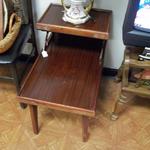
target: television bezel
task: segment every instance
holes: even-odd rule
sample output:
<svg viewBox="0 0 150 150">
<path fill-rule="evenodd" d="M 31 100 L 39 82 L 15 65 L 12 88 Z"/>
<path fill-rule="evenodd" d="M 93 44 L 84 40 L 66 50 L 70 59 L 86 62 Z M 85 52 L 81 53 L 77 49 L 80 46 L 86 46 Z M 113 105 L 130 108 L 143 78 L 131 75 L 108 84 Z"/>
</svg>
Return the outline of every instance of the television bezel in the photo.
<svg viewBox="0 0 150 150">
<path fill-rule="evenodd" d="M 150 47 L 150 33 L 148 32 L 143 31 L 139 29 L 136 29 L 134 25 L 134 23 L 136 16 L 138 9 L 139 11 L 139 6 L 140 0 L 129 0 L 126 12 L 124 21 L 123 26 L 123 41 L 125 45 L 133 46 L 144 47 Z"/>
</svg>

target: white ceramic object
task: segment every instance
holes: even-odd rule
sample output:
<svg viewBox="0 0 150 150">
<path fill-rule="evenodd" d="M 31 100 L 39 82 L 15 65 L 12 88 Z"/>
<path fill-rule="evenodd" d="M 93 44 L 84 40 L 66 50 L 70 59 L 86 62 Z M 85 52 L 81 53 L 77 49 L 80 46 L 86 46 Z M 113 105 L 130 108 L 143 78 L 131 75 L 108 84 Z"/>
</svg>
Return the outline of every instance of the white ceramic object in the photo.
<svg viewBox="0 0 150 150">
<path fill-rule="evenodd" d="M 91 10 L 93 3 L 94 0 L 91 0 L 89 5 L 87 7 L 89 8 L 84 8 L 84 2 L 85 4 L 86 0 L 70 0 L 70 6 L 69 8 L 65 7 L 64 3 L 63 5 L 63 0 L 62 2 L 63 6 L 64 6 L 65 10 L 64 14 L 63 19 L 65 22 L 69 22 L 76 25 L 85 23 L 85 22 L 89 20 L 90 17 L 88 13 L 89 10 L 87 9 L 90 8 Z"/>
<path fill-rule="evenodd" d="M 3 5 L 4 15 L 4 19 L 3 23 L 4 33 L 5 33 L 7 27 L 8 21 L 8 11 L 5 1 L 3 0 Z"/>
</svg>

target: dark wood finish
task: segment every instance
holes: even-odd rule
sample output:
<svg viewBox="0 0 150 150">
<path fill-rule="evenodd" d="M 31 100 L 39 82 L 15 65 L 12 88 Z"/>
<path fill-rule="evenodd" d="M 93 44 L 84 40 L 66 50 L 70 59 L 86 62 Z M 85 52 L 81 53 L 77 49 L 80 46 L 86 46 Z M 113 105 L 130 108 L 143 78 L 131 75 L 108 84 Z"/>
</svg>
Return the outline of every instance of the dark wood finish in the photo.
<svg viewBox="0 0 150 150">
<path fill-rule="evenodd" d="M 3 0 L 0 0 L 0 40 L 4 39 L 3 38 Z"/>
<path fill-rule="evenodd" d="M 31 118 L 33 130 L 35 134 L 38 134 L 38 117 L 37 114 L 38 116 L 37 110 L 37 106 L 33 105 L 29 105 Z"/>
<path fill-rule="evenodd" d="M 34 66 L 34 68 L 26 82 L 22 91 L 20 94 L 21 101 L 26 103 L 39 105 L 40 104 L 45 105 L 51 108 L 75 113 L 90 116 L 95 116 L 96 99 L 97 99 L 98 92 L 100 80 L 100 71 L 102 66 L 99 65 L 99 59 L 101 44 L 99 40 L 89 38 L 85 39 L 80 37 L 67 36 L 59 34 L 54 36 L 54 37 L 50 44 L 48 51 L 49 57 L 44 59 L 40 57 Z"/>
<path fill-rule="evenodd" d="M 88 128 L 89 126 L 89 118 L 85 116 L 82 116 L 82 120 L 83 134 L 83 142 L 86 142 L 88 140 L 89 136 Z"/>
<path fill-rule="evenodd" d="M 33 118 L 33 128 L 37 130 L 36 112 L 33 114 L 33 106 L 42 105 L 48 107 L 52 109 L 64 111 L 79 114 L 83 116 L 82 120 L 83 130 L 83 140 L 87 142 L 88 136 L 88 130 L 89 122 L 88 117 L 95 117 L 96 102 L 98 94 L 104 55 L 107 40 L 109 37 L 109 30 L 111 11 L 99 10 L 92 10 L 91 15 L 93 18 L 86 23 L 81 25 L 75 26 L 62 20 L 62 12 L 63 8 L 59 5 L 51 5 L 46 11 L 40 20 L 36 25 L 37 29 L 45 31 L 53 33 L 51 37 L 46 36 L 45 45 L 49 56 L 46 58 L 42 58 L 40 55 L 37 59 L 29 73 L 22 87 L 19 97 L 20 102 L 25 103 L 30 105 L 31 109 L 31 115 Z"/>
<path fill-rule="evenodd" d="M 109 29 L 110 23 L 109 25 L 111 15 L 111 11 L 97 10 L 92 10 L 90 14 L 92 18 L 92 19 L 87 22 L 87 23 L 80 25 L 78 25 L 76 26 L 69 23 L 64 22 L 62 19 L 63 14 L 63 10 L 62 6 L 58 5 L 50 5 L 44 14 L 36 25 L 37 29 L 47 31 L 63 33 L 68 34 L 94 38 L 103 39 L 107 40 L 109 37 Z M 53 17 L 56 16 L 58 17 Z"/>
</svg>

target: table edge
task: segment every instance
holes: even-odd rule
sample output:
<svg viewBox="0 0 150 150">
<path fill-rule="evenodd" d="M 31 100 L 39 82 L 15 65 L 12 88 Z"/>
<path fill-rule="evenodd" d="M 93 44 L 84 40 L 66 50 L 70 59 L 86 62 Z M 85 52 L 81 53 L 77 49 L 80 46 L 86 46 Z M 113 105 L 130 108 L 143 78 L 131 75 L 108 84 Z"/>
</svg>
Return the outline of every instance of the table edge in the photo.
<svg viewBox="0 0 150 150">
<path fill-rule="evenodd" d="M 108 40 L 109 38 L 109 33 L 110 23 L 108 26 L 108 32 L 101 32 L 94 30 L 85 29 L 81 28 L 67 27 L 58 25 L 46 24 L 41 22 L 41 21 L 45 15 L 52 5 L 60 6 L 62 5 L 58 4 L 51 3 L 41 17 L 37 22 L 36 25 L 35 24 L 37 30 L 47 31 L 51 32 L 62 33 L 67 34 L 81 36 L 85 37 L 89 37 L 103 40 Z M 107 10 L 103 9 L 93 8 L 93 10 L 98 11 L 102 11 L 107 12 L 111 14 L 112 14 L 112 11 L 111 10 Z M 78 32 L 79 30 L 83 32 L 84 32 L 83 34 L 80 32 L 80 35 L 77 31 L 76 33 L 77 30 Z M 109 23 L 111 17 L 109 15 Z M 74 33 L 72 34 L 71 31 L 74 31 Z M 67 31 L 64 30 L 68 29 L 67 30 Z"/>
<path fill-rule="evenodd" d="M 29 98 L 19 95 L 17 97 L 19 100 L 19 102 L 31 105 L 36 105 L 40 106 L 39 105 L 48 107 L 48 108 L 61 111 L 73 113 L 77 114 L 91 117 L 95 117 L 95 112 L 96 114 L 95 110 L 86 109 L 77 107 L 69 106 L 61 104 L 49 102 L 38 99 L 37 101 L 37 99 Z"/>
</svg>

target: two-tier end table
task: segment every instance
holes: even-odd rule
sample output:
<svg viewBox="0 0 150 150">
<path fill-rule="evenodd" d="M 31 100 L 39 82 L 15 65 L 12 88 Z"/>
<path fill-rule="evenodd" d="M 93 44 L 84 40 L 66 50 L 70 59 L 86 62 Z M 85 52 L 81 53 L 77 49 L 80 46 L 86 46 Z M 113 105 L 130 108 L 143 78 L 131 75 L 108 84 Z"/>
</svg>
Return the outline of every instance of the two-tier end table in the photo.
<svg viewBox="0 0 150 150">
<path fill-rule="evenodd" d="M 43 105 L 51 109 L 53 109 L 77 114 L 82 115 L 83 131 L 83 139 L 85 142 L 88 138 L 88 129 L 89 117 L 95 117 L 96 102 L 99 91 L 104 52 L 107 41 L 109 37 L 109 30 L 111 14 L 111 11 L 107 10 L 99 10 L 93 9 L 90 14 L 91 18 L 87 23 L 77 26 L 67 23 L 62 20 L 63 12 L 63 8 L 59 5 L 51 4 L 36 25 L 36 29 L 48 32 L 52 32 L 51 38 L 47 47 L 48 57 L 46 58 L 39 56 L 33 66 L 26 79 L 19 96 L 19 101 L 29 105 L 34 133 L 38 134 L 38 127 L 37 106 Z"/>
</svg>

